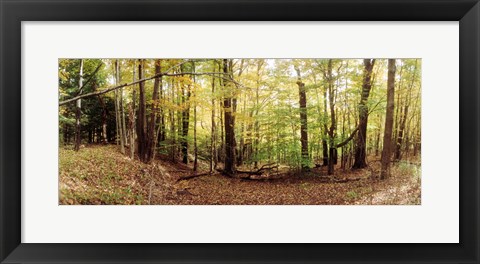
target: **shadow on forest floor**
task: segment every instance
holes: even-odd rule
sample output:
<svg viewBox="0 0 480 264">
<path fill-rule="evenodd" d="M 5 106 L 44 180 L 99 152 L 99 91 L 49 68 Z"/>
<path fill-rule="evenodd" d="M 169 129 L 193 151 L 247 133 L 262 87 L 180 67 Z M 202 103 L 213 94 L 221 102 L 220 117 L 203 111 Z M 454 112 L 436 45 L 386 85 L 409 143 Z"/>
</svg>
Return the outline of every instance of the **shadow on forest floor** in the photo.
<svg viewBox="0 0 480 264">
<path fill-rule="evenodd" d="M 191 167 L 181 163 L 173 163 L 157 159 L 151 164 L 144 164 L 121 154 L 114 145 L 91 145 L 77 152 L 67 149 L 60 149 L 60 177 L 59 181 L 60 195 L 60 204 L 119 204 L 194 205 L 355 205 L 419 205 L 421 201 L 421 167 L 415 163 L 402 161 L 394 164 L 392 170 L 392 177 L 386 180 L 371 179 L 372 174 L 377 174 L 380 163 L 371 161 L 369 168 L 354 171 L 337 168 L 335 178 L 327 177 L 325 167 L 314 168 L 308 173 L 297 173 L 285 178 L 272 180 L 249 180 L 227 177 L 218 173 L 183 180 L 179 179 L 192 174 Z M 208 171 L 208 164 L 200 162 L 199 174 Z"/>
</svg>

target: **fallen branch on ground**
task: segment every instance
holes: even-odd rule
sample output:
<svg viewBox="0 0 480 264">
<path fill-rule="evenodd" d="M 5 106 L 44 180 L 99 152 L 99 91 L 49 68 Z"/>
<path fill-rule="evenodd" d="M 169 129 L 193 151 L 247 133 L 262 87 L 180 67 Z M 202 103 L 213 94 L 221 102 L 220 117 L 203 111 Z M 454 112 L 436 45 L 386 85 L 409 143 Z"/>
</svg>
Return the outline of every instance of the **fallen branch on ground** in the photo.
<svg viewBox="0 0 480 264">
<path fill-rule="evenodd" d="M 268 163 L 270 164 L 265 164 L 258 169 L 259 170 L 253 171 L 247 171 L 237 170 L 237 173 L 244 174 L 256 175 L 260 175 L 263 174 L 263 171 L 270 170 L 274 169 L 279 167 L 279 165 L 273 165 L 276 163 Z"/>
<path fill-rule="evenodd" d="M 195 174 L 182 177 L 178 178 L 176 182 L 178 182 L 182 180 L 186 180 L 194 178 L 204 176 L 213 175 L 216 173 L 205 172 L 207 173 Z"/>
</svg>

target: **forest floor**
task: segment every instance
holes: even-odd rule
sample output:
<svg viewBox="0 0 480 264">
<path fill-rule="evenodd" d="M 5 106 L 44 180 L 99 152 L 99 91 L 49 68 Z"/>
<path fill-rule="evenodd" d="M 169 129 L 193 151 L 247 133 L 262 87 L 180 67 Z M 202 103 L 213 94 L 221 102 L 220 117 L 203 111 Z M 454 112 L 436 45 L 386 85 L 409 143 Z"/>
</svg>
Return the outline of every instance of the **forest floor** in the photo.
<svg viewBox="0 0 480 264">
<path fill-rule="evenodd" d="M 266 180 L 257 180 L 233 178 L 214 173 L 183 180 L 181 178 L 193 175 L 191 165 L 169 162 L 157 159 L 149 165 L 122 155 L 114 145 L 89 145 L 78 152 L 65 148 L 60 149 L 60 169 L 59 188 L 60 204 L 133 204 L 178 205 L 188 204 L 203 205 L 356 205 L 419 205 L 421 201 L 421 169 L 418 162 L 401 161 L 393 164 L 391 178 L 384 180 L 372 179 L 371 174 L 378 175 L 380 162 L 370 162 L 369 168 L 360 170 L 343 170 L 337 166 L 335 177 L 327 176 L 326 167 L 314 168 L 308 173 L 289 173 L 286 178 Z M 208 164 L 200 161 L 198 175 L 208 171 Z"/>
</svg>

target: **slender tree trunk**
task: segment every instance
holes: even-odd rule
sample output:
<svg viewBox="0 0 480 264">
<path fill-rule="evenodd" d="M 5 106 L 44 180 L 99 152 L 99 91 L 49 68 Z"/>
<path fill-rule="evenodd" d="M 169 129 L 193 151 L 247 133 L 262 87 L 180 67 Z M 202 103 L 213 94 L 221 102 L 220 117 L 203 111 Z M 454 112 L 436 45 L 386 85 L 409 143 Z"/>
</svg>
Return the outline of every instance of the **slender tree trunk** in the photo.
<svg viewBox="0 0 480 264">
<path fill-rule="evenodd" d="M 106 144 L 108 143 L 107 130 L 107 110 L 105 102 L 101 95 L 99 95 L 98 98 L 100 103 L 102 107 L 102 143 Z"/>
<path fill-rule="evenodd" d="M 325 85 L 324 89 L 323 90 L 323 96 L 324 100 L 323 101 L 324 105 L 324 109 L 323 130 L 322 144 L 323 156 L 323 166 L 328 166 L 328 159 L 329 155 L 327 139 L 328 135 L 328 126 L 327 122 L 328 118 L 327 105 L 327 95 L 328 85 Z"/>
<path fill-rule="evenodd" d="M 68 124 L 64 123 L 66 124 L 63 124 L 63 144 L 64 146 L 68 145 L 69 141 L 68 143 L 69 137 L 69 131 Z"/>
<path fill-rule="evenodd" d="M 417 70 L 417 61 L 415 61 L 414 71 L 413 74 L 409 89 L 409 97 L 408 95 L 404 102 L 403 114 L 400 121 L 400 125 L 398 134 L 395 147 L 395 155 L 394 159 L 398 161 L 402 158 L 402 154 L 401 150 L 403 145 L 405 134 L 405 130 L 407 118 L 408 117 L 411 92 L 412 89 L 414 84 Z"/>
<path fill-rule="evenodd" d="M 158 146 L 159 150 L 161 146 L 160 142 L 163 142 L 165 139 L 165 120 L 163 106 L 164 95 L 163 88 L 163 82 L 162 77 L 159 78 L 158 89 L 157 103 L 155 106 L 156 118 L 155 125 L 154 127 L 158 125 L 154 137 L 153 155 L 152 159 L 155 159 L 157 153 L 156 149 Z M 159 62 L 159 67 L 158 71 L 161 72 L 161 59 Z"/>
<path fill-rule="evenodd" d="M 170 157 L 172 162 L 176 162 L 176 136 L 175 121 L 176 123 L 175 117 L 175 113 L 171 108 L 169 112 L 170 124 L 171 141 L 170 148 Z M 173 78 L 170 81 L 170 91 L 171 101 L 172 105 L 176 104 L 176 102 L 174 92 L 175 90 Z"/>
<path fill-rule="evenodd" d="M 146 112 L 145 91 L 144 82 L 139 82 L 139 99 L 138 114 L 137 125 L 138 147 L 138 153 L 139 157 L 142 162 L 146 162 Z M 138 68 L 138 73 L 139 79 L 143 79 L 144 73 L 144 60 L 140 58 Z"/>
<path fill-rule="evenodd" d="M 367 134 L 368 112 L 368 104 L 367 104 L 370 92 L 372 85 L 372 71 L 375 63 L 375 59 L 364 59 L 364 75 L 362 89 L 361 99 L 358 107 L 359 111 L 359 129 L 356 142 L 355 149 L 355 161 L 353 167 L 355 169 L 365 168 L 367 166 L 366 159 L 366 144 Z"/>
<path fill-rule="evenodd" d="M 235 135 L 240 138 L 239 139 L 240 143 L 237 149 L 237 145 L 236 143 L 235 150 L 235 161 L 238 167 L 239 166 L 243 164 L 243 148 L 244 144 L 243 132 L 244 128 L 243 121 L 241 125 L 241 130 L 239 134 Z M 236 119 L 237 107 L 237 98 L 240 97 L 241 99 L 241 95 L 236 95 L 236 91 L 232 99 L 233 111 L 234 115 L 232 117 L 235 124 Z M 244 69 L 245 59 L 241 59 L 238 73 L 237 78 L 240 78 L 242 74 Z M 230 70 L 229 70 L 233 78 L 233 63 L 229 64 Z M 233 82 L 233 84 L 238 91 L 238 87 L 239 88 L 237 83 Z"/>
<path fill-rule="evenodd" d="M 396 71 L 395 63 L 395 59 L 388 59 L 388 70 L 387 93 L 387 106 L 385 123 L 384 140 L 382 155 L 381 160 L 382 161 L 380 179 L 386 179 L 390 174 L 390 169 L 391 149 L 392 145 L 391 142 L 392 138 L 393 118 L 394 111 L 395 85 L 395 69 Z"/>
<path fill-rule="evenodd" d="M 132 100 L 129 111 L 129 116 L 130 136 L 130 158 L 133 160 L 135 157 L 135 150 L 136 146 L 135 141 L 135 125 L 136 121 L 135 114 L 136 104 L 135 106 L 136 96 L 136 89 L 133 89 L 132 94 Z M 136 63 L 134 59 L 133 61 L 133 81 L 135 81 L 136 75 L 135 71 L 136 67 Z"/>
<path fill-rule="evenodd" d="M 260 75 L 261 69 L 264 63 L 264 61 L 262 60 L 258 60 L 257 63 L 256 81 L 255 98 L 255 115 L 254 132 L 255 136 L 254 143 L 254 150 L 255 154 L 254 167 L 256 169 L 258 169 L 259 149 L 260 139 L 260 124 L 258 119 L 260 104 L 259 105 L 260 84 L 260 80 L 261 76 Z"/>
<path fill-rule="evenodd" d="M 396 94 L 395 113 L 394 118 L 393 139 L 392 144 L 394 144 L 393 147 L 393 151 L 395 151 L 396 145 L 396 140 L 398 137 L 398 135 L 400 120 L 401 101 L 401 95 L 403 79 L 403 74 L 404 64 L 402 64 L 398 75 L 398 79 L 399 79 L 396 90 Z"/>
<path fill-rule="evenodd" d="M 121 92 L 122 94 L 122 89 L 116 91 L 115 101 L 116 105 L 116 119 L 118 131 L 118 135 L 120 143 L 121 151 L 122 154 L 125 154 L 125 139 L 122 121 L 122 111 L 121 113 L 122 108 L 121 103 L 122 97 Z M 120 64 L 118 60 L 118 58 L 115 62 L 115 72 L 116 74 L 115 79 L 116 85 L 120 85 L 121 81 L 120 76 Z"/>
<path fill-rule="evenodd" d="M 244 161 L 245 149 L 245 140 L 244 136 L 245 130 L 245 122 L 242 122 L 240 128 L 240 145 L 238 149 L 237 162 L 237 166 L 239 166 L 243 165 Z M 244 95 L 242 113 L 245 113 L 246 107 L 246 95 Z"/>
<path fill-rule="evenodd" d="M 77 151 L 80 149 L 81 141 L 81 99 L 76 100 L 76 126 L 75 139 L 75 143 L 74 150 Z M 83 85 L 83 67 L 84 63 L 83 59 L 80 59 L 79 83 L 79 92 Z"/>
<path fill-rule="evenodd" d="M 193 77 L 193 86 L 194 110 L 193 108 L 194 114 L 194 160 L 193 169 L 194 173 L 196 173 L 198 165 L 198 155 L 197 136 L 197 108 L 196 79 L 194 74 Z M 195 64 L 192 60 L 192 72 L 196 73 L 195 68 Z"/>
<path fill-rule="evenodd" d="M 130 132 L 129 137 L 130 143 L 130 158 L 133 160 L 135 156 L 135 139 L 134 132 L 133 132 L 135 129 L 135 121 L 134 104 L 133 102 L 128 105 L 129 115 L 129 128 Z"/>
<path fill-rule="evenodd" d="M 218 158 L 221 162 L 225 163 L 226 150 L 225 145 L 225 138 L 224 134 L 225 129 L 224 124 L 224 111 L 221 111 L 220 116 L 220 133 L 221 131 L 220 140 L 221 138 L 219 153 Z M 221 100 L 219 100 L 219 109 L 223 109 L 224 108 L 223 101 Z M 223 84 L 223 82 L 221 82 L 221 86 L 224 87 Z"/>
<path fill-rule="evenodd" d="M 157 143 L 164 142 L 166 139 L 165 111 L 163 106 L 162 103 L 164 99 L 165 101 L 165 93 L 163 87 L 163 83 L 164 82 L 160 81 L 159 90 L 159 103 L 157 107 L 158 107 L 159 113 L 160 116 L 158 121 L 159 125 L 159 131 L 157 137 Z"/>
<path fill-rule="evenodd" d="M 211 108 L 212 106 L 211 115 L 211 136 L 210 143 L 211 147 L 210 152 L 211 157 L 210 162 L 210 173 L 212 173 L 216 168 L 216 166 L 218 162 L 216 152 L 216 134 L 215 113 L 215 109 L 216 105 L 215 100 L 216 96 L 215 91 L 215 76 L 212 75 L 211 86 L 212 90 Z M 213 66 L 214 72 L 216 69 L 216 62 L 217 61 L 213 60 Z"/>
<path fill-rule="evenodd" d="M 189 122 L 190 116 L 190 102 L 191 90 L 191 86 L 190 84 L 186 85 L 185 84 L 181 84 L 182 90 L 181 92 L 182 106 L 184 108 L 181 113 L 181 149 L 183 157 L 183 163 L 188 164 L 188 151 L 189 147 L 188 142 Z M 184 72 L 183 68 L 183 64 L 181 67 L 181 71 Z"/>
<path fill-rule="evenodd" d="M 99 102 L 102 108 L 102 128 L 100 132 L 96 131 L 96 127 L 95 129 L 93 137 L 93 141 L 97 143 L 101 143 L 106 144 L 108 143 L 107 130 L 107 121 L 108 119 L 107 114 L 107 110 L 105 102 L 102 96 L 98 95 Z M 97 87 L 95 81 L 93 84 L 93 90 L 96 91 Z"/>
<path fill-rule="evenodd" d="M 342 135 L 344 138 L 345 134 L 345 130 L 346 114 L 347 101 L 345 97 L 344 106 L 342 120 Z M 345 170 L 345 148 L 346 147 L 342 146 L 341 151 L 341 166 L 342 170 Z"/>
<path fill-rule="evenodd" d="M 380 127 L 377 130 L 375 142 L 375 155 L 376 157 L 379 156 L 380 144 L 380 136 L 382 128 L 381 124 Z M 381 115 L 379 114 L 378 116 L 380 124 L 383 121 Z"/>
<path fill-rule="evenodd" d="M 405 105 L 403 109 L 403 114 L 401 117 L 399 129 L 397 138 L 395 146 L 395 160 L 400 160 L 402 157 L 401 148 L 403 143 L 405 127 L 406 123 L 406 118 L 408 114 L 408 105 L 405 101 Z"/>
<path fill-rule="evenodd" d="M 329 101 L 330 111 L 331 122 L 330 127 L 328 131 L 329 137 L 329 150 L 328 171 L 328 175 L 334 174 L 334 168 L 336 157 L 335 134 L 336 126 L 335 103 L 335 89 L 333 80 L 332 67 L 332 61 L 331 58 L 328 62 L 327 77 L 329 97 Z"/>
<path fill-rule="evenodd" d="M 417 156 L 421 149 L 421 135 L 420 128 L 421 124 L 420 117 L 418 117 L 417 124 L 417 129 L 418 129 L 415 134 L 415 138 L 413 154 L 414 157 Z"/>
<path fill-rule="evenodd" d="M 119 89 L 119 95 L 120 111 L 121 121 L 123 140 L 124 146 L 127 145 L 128 140 L 127 139 L 127 132 L 125 116 L 124 102 L 123 95 L 124 90 L 123 87 Z M 120 64 L 119 67 L 119 82 L 121 81 L 121 77 Z"/>
</svg>

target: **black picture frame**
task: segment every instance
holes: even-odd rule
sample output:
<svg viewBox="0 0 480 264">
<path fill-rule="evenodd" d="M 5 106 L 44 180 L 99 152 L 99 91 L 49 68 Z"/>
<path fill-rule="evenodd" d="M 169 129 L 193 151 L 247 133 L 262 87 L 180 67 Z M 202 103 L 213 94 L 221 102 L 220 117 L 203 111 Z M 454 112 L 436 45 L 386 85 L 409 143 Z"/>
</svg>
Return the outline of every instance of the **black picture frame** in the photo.
<svg viewBox="0 0 480 264">
<path fill-rule="evenodd" d="M 1 31 L 0 114 L 0 263 L 207 263 L 301 263 L 305 262 L 324 263 L 480 263 L 479 230 L 479 133 L 480 15 L 480 5 L 478 0 L 281 0 L 123 0 L 116 1 L 101 0 L 0 0 Z M 460 21 L 460 142 L 460 217 L 460 243 L 450 244 L 29 244 L 21 243 L 21 146 L 21 21 L 147 21 L 151 20 L 182 21 L 229 21 L 242 20 L 265 21 Z"/>
</svg>

